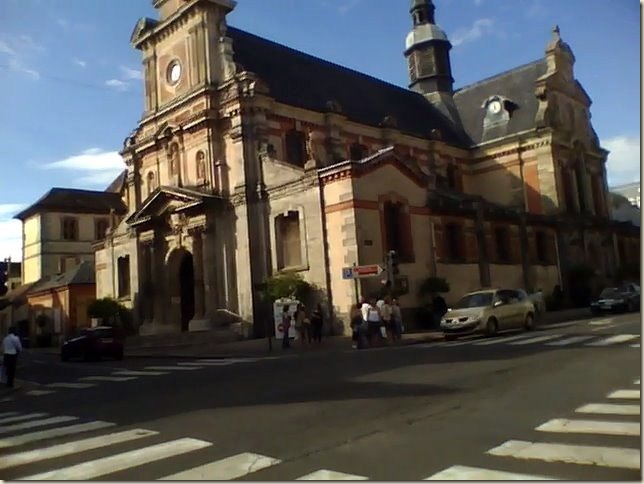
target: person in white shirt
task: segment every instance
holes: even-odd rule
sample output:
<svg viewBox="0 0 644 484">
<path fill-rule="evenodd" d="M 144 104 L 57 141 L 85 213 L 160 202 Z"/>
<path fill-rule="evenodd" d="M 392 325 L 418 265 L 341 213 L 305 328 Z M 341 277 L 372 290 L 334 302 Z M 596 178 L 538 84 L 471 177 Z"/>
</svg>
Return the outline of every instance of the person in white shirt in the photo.
<svg viewBox="0 0 644 484">
<path fill-rule="evenodd" d="M 22 346 L 19 338 L 16 329 L 11 327 L 8 334 L 3 341 L 3 364 L 6 377 L 6 386 L 13 389 L 17 359 L 19 354 L 22 350 Z"/>
</svg>

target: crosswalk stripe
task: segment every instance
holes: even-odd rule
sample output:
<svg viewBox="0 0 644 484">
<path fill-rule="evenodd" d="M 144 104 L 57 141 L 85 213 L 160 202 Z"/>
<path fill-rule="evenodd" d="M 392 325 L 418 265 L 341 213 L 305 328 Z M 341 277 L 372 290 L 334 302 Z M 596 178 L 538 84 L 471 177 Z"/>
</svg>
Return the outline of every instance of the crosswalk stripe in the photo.
<svg viewBox="0 0 644 484">
<path fill-rule="evenodd" d="M 609 435 L 640 436 L 640 422 L 622 422 L 604 421 L 582 420 L 560 419 L 552 419 L 537 427 L 536 430 L 540 431 L 562 433 L 572 433 L 595 434 Z"/>
<path fill-rule="evenodd" d="M 246 452 L 200 466 L 161 478 L 160 480 L 173 480 L 178 481 L 201 480 L 215 481 L 218 480 L 232 480 L 281 463 L 281 460 L 258 454 Z"/>
<path fill-rule="evenodd" d="M 632 348 L 640 348 L 640 343 L 638 343 L 630 345 Z"/>
<path fill-rule="evenodd" d="M 466 339 L 459 341 L 450 341 L 441 343 L 436 346 L 443 347 L 450 347 L 467 345 L 479 340 L 478 338 L 476 339 Z"/>
<path fill-rule="evenodd" d="M 581 406 L 574 411 L 580 413 L 606 414 L 621 415 L 640 415 L 640 405 L 618 404 L 602 404 L 592 403 Z"/>
<path fill-rule="evenodd" d="M 154 376 L 167 375 L 169 372 L 155 371 L 140 371 L 125 370 L 121 371 L 117 371 L 112 373 L 112 375 L 119 376 Z"/>
<path fill-rule="evenodd" d="M 35 396 L 48 395 L 46 394 L 56 393 L 55 390 L 39 390 L 35 389 L 37 390 L 31 390 L 25 393 L 26 395 Z"/>
<path fill-rule="evenodd" d="M 607 398 L 618 399 L 640 399 L 640 390 L 618 390 L 609 394 Z"/>
<path fill-rule="evenodd" d="M 137 377 L 129 377 L 121 376 L 123 377 L 113 376 L 87 376 L 89 377 L 84 377 L 77 379 L 80 381 L 88 381 L 111 382 L 123 382 L 133 380 Z"/>
<path fill-rule="evenodd" d="M 59 417 L 54 417 L 38 420 L 33 420 L 29 422 L 25 422 L 4 427 L 0 428 L 0 434 L 10 433 L 17 430 L 22 430 L 42 426 L 58 423 L 66 422 L 74 420 L 77 420 L 77 417 L 63 416 Z"/>
<path fill-rule="evenodd" d="M 512 341 L 520 340 L 528 338 L 533 338 L 532 334 L 527 335 L 522 333 L 521 335 L 508 337 L 499 337 L 491 339 L 473 343 L 475 345 L 488 346 L 486 345 L 501 344 L 506 343 Z"/>
<path fill-rule="evenodd" d="M 0 420 L 0 425 L 3 425 L 9 423 L 16 422 L 22 420 L 26 420 L 36 418 L 43 417 L 47 415 L 47 413 L 30 413 L 32 414 L 27 414 L 9 417 L 4 418 Z"/>
<path fill-rule="evenodd" d="M 315 481 L 330 480 L 336 481 L 341 480 L 368 480 L 368 478 L 364 476 L 350 474 L 339 472 L 323 469 L 321 469 L 301 477 L 300 477 L 295 480 L 311 480 Z"/>
<path fill-rule="evenodd" d="M 89 461 L 83 463 L 38 474 L 20 478 L 22 480 L 87 480 L 128 469 L 134 467 L 190 452 L 210 446 L 211 442 L 189 438 L 183 438 L 114 455 Z"/>
<path fill-rule="evenodd" d="M 3 455 L 0 461 L 0 469 L 5 469 L 39 461 L 56 458 L 122 443 L 159 434 L 158 432 L 144 429 L 135 429 L 126 431 L 84 439 L 76 441 L 33 450 L 11 454 Z"/>
<path fill-rule="evenodd" d="M 511 345 L 525 345 L 547 341 L 553 339 L 558 338 L 562 335 L 547 335 L 534 337 L 526 340 L 517 341 L 509 343 Z"/>
<path fill-rule="evenodd" d="M 573 344 L 589 340 L 594 338 L 596 336 L 589 335 L 584 336 L 575 336 L 556 341 L 547 343 L 544 344 L 547 346 L 564 346 Z"/>
<path fill-rule="evenodd" d="M 183 370 L 194 370 L 199 369 L 204 367 L 197 367 L 191 366 L 193 367 L 179 366 L 148 366 L 150 367 L 145 367 L 144 370 L 164 371 Z"/>
<path fill-rule="evenodd" d="M 193 366 L 199 367 L 208 366 L 226 366 L 234 364 L 234 362 L 227 362 L 224 361 L 220 362 L 213 362 L 209 363 L 203 362 L 180 362 L 176 364 L 182 366 L 186 367 Z"/>
<path fill-rule="evenodd" d="M 542 476 L 514 473 L 483 468 L 455 465 L 422 480 L 459 480 L 466 481 L 505 480 L 558 480 L 558 479 Z"/>
<path fill-rule="evenodd" d="M 72 383 L 63 382 L 61 383 L 53 383 L 45 385 L 50 388 L 76 389 L 84 389 L 96 386 L 96 384 L 86 383 Z"/>
<path fill-rule="evenodd" d="M 5 417 L 11 416 L 13 415 L 17 415 L 18 413 L 19 412 L 11 411 L 9 412 L 4 412 L 0 413 L 0 418 Z"/>
<path fill-rule="evenodd" d="M 107 428 L 115 425 L 114 423 L 101 421 L 93 421 L 88 423 L 78 424 L 33 432 L 5 438 L 0 438 L 0 448 L 5 448 L 14 447 L 43 440 L 96 430 Z"/>
<path fill-rule="evenodd" d="M 576 445 L 549 443 L 538 443 L 526 441 L 510 440 L 497 447 L 487 450 L 488 454 L 497 456 L 512 457 L 518 459 L 531 459 L 549 462 L 562 462 L 574 464 L 593 465 L 616 468 L 640 469 L 640 449 Z"/>
<path fill-rule="evenodd" d="M 638 379 L 634 381 L 634 385 L 640 385 L 640 379 Z"/>
<path fill-rule="evenodd" d="M 197 362 L 204 363 L 212 364 L 223 361 L 228 362 L 238 363 L 253 362 L 257 361 L 257 358 L 225 358 L 220 359 L 200 359 L 196 360 Z"/>
<path fill-rule="evenodd" d="M 620 334 L 589 343 L 584 346 L 590 346 L 594 347 L 605 346 L 626 342 L 635 339 L 639 337 L 638 335 L 628 334 Z"/>
</svg>

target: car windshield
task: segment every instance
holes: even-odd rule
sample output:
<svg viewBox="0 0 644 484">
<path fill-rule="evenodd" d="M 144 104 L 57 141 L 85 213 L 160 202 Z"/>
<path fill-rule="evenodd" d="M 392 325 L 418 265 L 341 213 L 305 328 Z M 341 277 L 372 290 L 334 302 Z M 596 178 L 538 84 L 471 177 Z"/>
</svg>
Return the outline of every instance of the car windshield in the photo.
<svg viewBox="0 0 644 484">
<path fill-rule="evenodd" d="M 600 297 L 600 298 L 604 299 L 605 298 L 613 298 L 618 296 L 619 294 L 618 290 L 615 288 L 606 288 L 601 292 Z"/>
<path fill-rule="evenodd" d="M 493 293 L 489 292 L 484 293 L 476 293 L 467 295 L 460 299 L 456 305 L 455 304 L 455 309 L 461 309 L 481 307 L 490 306 L 492 302 Z"/>
</svg>

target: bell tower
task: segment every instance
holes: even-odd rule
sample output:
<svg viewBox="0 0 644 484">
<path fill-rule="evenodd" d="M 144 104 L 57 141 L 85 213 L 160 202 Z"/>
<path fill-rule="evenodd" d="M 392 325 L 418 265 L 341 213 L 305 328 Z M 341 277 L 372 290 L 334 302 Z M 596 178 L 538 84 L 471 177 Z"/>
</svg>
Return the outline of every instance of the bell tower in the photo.
<svg viewBox="0 0 644 484">
<path fill-rule="evenodd" d="M 452 46 L 445 33 L 435 22 L 435 7 L 432 0 L 412 0 L 410 10 L 413 22 L 413 28 L 406 38 L 406 48 L 404 54 L 407 59 L 410 79 L 410 89 L 423 94 L 428 101 L 436 107 L 456 125 L 460 125 L 460 119 L 453 100 L 453 81 L 449 52 Z"/>
</svg>

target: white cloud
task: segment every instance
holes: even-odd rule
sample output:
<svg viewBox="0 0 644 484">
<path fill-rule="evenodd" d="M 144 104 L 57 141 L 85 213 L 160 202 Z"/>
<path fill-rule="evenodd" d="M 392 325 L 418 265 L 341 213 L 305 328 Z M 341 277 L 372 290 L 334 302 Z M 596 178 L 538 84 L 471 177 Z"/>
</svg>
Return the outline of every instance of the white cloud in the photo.
<svg viewBox="0 0 644 484">
<path fill-rule="evenodd" d="M 29 50 L 42 52 L 46 50 L 43 45 L 35 41 L 32 37 L 28 35 L 23 34 L 18 36 L 16 42 L 19 44 L 19 48 L 24 51 L 25 50 Z"/>
<path fill-rule="evenodd" d="M 482 18 L 476 20 L 470 28 L 464 29 L 459 29 L 453 33 L 450 37 L 452 45 L 456 46 L 479 39 L 484 35 L 492 33 L 493 31 L 494 20 L 489 18 Z"/>
<path fill-rule="evenodd" d="M 4 204 L 0 204 L 0 218 L 7 216 L 13 216 L 18 212 L 25 207 L 23 204 L 18 204 L 6 203 Z"/>
<path fill-rule="evenodd" d="M 105 81 L 105 85 L 120 91 L 123 91 L 127 89 L 128 85 L 127 83 L 121 80 L 117 79 L 112 79 Z"/>
<path fill-rule="evenodd" d="M 113 181 L 120 172 L 126 168 L 122 158 L 117 151 L 105 151 L 98 148 L 90 148 L 80 153 L 66 158 L 42 165 L 41 168 L 49 170 L 53 169 L 58 170 L 66 170 L 74 173 L 75 182 L 82 186 L 90 186 L 94 187 L 99 186 L 103 188 Z"/>
<path fill-rule="evenodd" d="M 73 31 L 88 32 L 94 30 L 94 28 L 92 25 L 85 23 L 75 23 L 68 20 L 62 17 L 58 17 L 55 22 L 60 26 L 62 30 L 68 33 Z"/>
<path fill-rule="evenodd" d="M 10 256 L 13 261 L 22 261 L 22 223 L 18 220 L 0 218 L 0 260 Z"/>
<path fill-rule="evenodd" d="M 606 168 L 609 180 L 609 185 L 617 185 L 636 181 L 640 179 L 640 138 L 636 136 L 621 135 L 606 139 L 602 143 L 605 148 L 610 151 L 608 156 Z"/>
<path fill-rule="evenodd" d="M 0 53 L 4 54 L 8 56 L 8 66 L 11 71 L 26 75 L 34 80 L 40 79 L 40 75 L 38 71 L 27 66 L 23 59 L 25 55 L 27 56 L 36 52 L 42 52 L 45 48 L 31 37 L 25 34 L 21 35 L 4 36 L 6 40 L 0 40 Z"/>
<path fill-rule="evenodd" d="M 10 47 L 8 43 L 4 41 L 0 41 L 0 53 L 6 54 L 11 56 L 15 56 L 16 54 L 15 50 Z"/>
<path fill-rule="evenodd" d="M 38 71 L 34 69 L 29 68 L 22 63 L 19 59 L 14 57 L 14 58 L 9 59 L 9 68 L 13 71 L 19 73 L 24 74 L 30 77 L 34 80 L 40 80 L 40 75 Z"/>
<path fill-rule="evenodd" d="M 77 58 L 73 58 L 72 61 L 74 64 L 82 68 L 84 68 L 87 66 L 87 62 L 83 60 Z"/>
<path fill-rule="evenodd" d="M 141 80 L 143 79 L 143 75 L 141 71 L 139 70 L 130 68 L 125 66 L 121 66 L 120 68 L 122 72 L 122 79 L 125 80 Z"/>
</svg>

